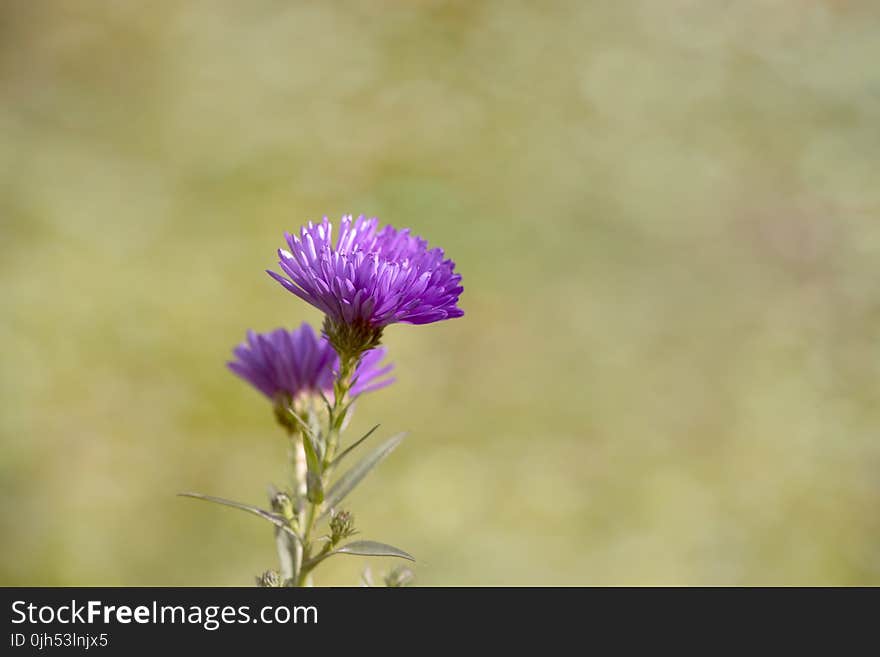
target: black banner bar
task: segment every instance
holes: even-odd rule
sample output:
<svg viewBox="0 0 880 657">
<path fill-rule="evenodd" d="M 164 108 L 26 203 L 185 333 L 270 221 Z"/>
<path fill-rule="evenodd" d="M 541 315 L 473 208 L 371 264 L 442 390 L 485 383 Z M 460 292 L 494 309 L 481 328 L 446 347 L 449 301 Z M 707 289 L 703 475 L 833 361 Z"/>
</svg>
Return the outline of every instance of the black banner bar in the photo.
<svg viewBox="0 0 880 657">
<path fill-rule="evenodd" d="M 381 645 L 407 645 L 413 635 L 432 645 L 466 643 L 475 637 L 500 645 L 516 645 L 525 639 L 555 645 L 564 640 L 587 651 L 611 641 L 616 648 L 659 641 L 697 641 L 699 637 L 714 637 L 713 641 L 741 643 L 748 637 L 818 638 L 817 631 L 839 624 L 848 640 L 875 627 L 880 589 L 488 588 L 358 588 L 322 589 L 249 588 L 0 588 L 6 632 L 0 640 L 3 654 L 71 653 L 128 654 L 143 650 L 249 650 L 272 647 L 295 652 L 297 647 L 322 646 L 330 653 L 345 648 L 371 649 Z"/>
</svg>

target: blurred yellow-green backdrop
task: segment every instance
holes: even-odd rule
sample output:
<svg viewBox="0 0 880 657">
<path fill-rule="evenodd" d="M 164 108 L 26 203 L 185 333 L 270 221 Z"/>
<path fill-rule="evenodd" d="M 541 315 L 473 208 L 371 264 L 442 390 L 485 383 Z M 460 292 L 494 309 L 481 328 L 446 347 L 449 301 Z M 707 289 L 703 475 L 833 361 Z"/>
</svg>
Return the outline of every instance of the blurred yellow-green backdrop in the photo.
<svg viewBox="0 0 880 657">
<path fill-rule="evenodd" d="M 277 561 L 269 526 L 235 511 L 174 497 L 186 489 L 264 504 L 266 484 L 283 480 L 284 443 L 264 399 L 225 370 L 224 361 L 245 332 L 320 320 L 319 315 L 268 278 L 284 233 L 311 219 L 363 213 L 416 230 L 455 259 L 464 278 L 463 319 L 423 327 L 393 326 L 385 335 L 400 381 L 360 404 L 355 426 L 410 431 L 410 438 L 350 499 L 363 534 L 414 552 L 420 584 L 880 584 L 880 6 L 873 0 L 631 0 L 626 2 L 183 0 L 144 2 L 8 0 L 0 6 L 0 345 L 0 585 L 246 585 Z M 319 584 L 355 584 L 366 560 L 342 556 L 318 574 Z"/>
</svg>

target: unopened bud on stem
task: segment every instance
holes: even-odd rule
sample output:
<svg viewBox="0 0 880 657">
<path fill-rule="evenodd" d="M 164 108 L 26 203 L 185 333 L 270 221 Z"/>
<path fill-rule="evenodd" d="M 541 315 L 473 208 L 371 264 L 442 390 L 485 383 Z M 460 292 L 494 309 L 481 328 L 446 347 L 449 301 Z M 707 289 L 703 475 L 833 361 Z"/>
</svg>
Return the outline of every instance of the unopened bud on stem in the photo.
<svg viewBox="0 0 880 657">
<path fill-rule="evenodd" d="M 277 492 L 271 500 L 272 508 L 275 512 L 280 514 L 289 522 L 293 520 L 295 516 L 295 511 L 293 503 L 289 495 L 284 492 Z"/>
<path fill-rule="evenodd" d="M 331 532 L 331 542 L 335 544 L 342 540 L 356 533 L 354 525 L 354 517 L 349 511 L 342 510 L 337 512 L 333 513 L 329 524 Z"/>
<path fill-rule="evenodd" d="M 256 578 L 257 584 L 260 587 L 268 588 L 281 587 L 282 583 L 281 578 L 278 572 L 274 570 L 267 570 L 260 576 Z"/>
</svg>

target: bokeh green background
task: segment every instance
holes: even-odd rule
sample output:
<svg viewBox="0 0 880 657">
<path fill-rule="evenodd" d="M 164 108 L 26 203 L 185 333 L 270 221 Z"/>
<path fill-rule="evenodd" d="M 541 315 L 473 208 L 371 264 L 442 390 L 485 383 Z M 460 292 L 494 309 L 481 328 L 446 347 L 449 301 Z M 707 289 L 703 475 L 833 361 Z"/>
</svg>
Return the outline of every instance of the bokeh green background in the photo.
<svg viewBox="0 0 880 657">
<path fill-rule="evenodd" d="M 394 326 L 386 334 L 400 382 L 359 405 L 356 428 L 382 422 L 386 435 L 406 428 L 411 437 L 350 499 L 363 534 L 414 552 L 420 584 L 880 584 L 880 5 L 874 1 L 648 0 L 619 2 L 168 0 L 144 2 L 6 0 L 0 7 L 0 345 L 0 584 L 245 585 L 276 561 L 270 528 L 250 516 L 174 496 L 189 489 L 262 504 L 267 483 L 283 479 L 284 442 L 262 397 L 225 371 L 224 361 L 245 332 L 319 321 L 318 314 L 267 278 L 284 233 L 312 218 L 362 212 L 414 230 L 452 255 L 464 277 L 464 319 L 424 327 Z M 341 557 L 318 576 L 321 584 L 356 583 L 365 559 Z"/>
</svg>

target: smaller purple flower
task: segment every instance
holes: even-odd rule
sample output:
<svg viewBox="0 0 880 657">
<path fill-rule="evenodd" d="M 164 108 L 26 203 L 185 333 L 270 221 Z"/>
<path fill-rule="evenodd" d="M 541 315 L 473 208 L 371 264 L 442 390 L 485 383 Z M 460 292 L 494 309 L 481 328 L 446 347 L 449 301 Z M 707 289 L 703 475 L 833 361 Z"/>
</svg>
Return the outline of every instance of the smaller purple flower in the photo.
<svg viewBox="0 0 880 657">
<path fill-rule="evenodd" d="M 248 330 L 247 340 L 234 349 L 235 360 L 227 363 L 228 369 L 252 385 L 270 399 L 276 401 L 284 397 L 293 400 L 305 395 L 332 394 L 335 375 L 339 368 L 339 359 L 335 351 L 326 338 L 316 335 L 311 326 L 304 322 L 297 330 L 289 331 L 282 328 L 263 334 Z M 383 378 L 393 369 L 393 365 L 380 366 L 386 352 L 385 348 L 377 348 L 364 353 L 355 371 L 350 394 L 354 396 L 379 389 L 393 383 L 394 378 Z"/>
</svg>

